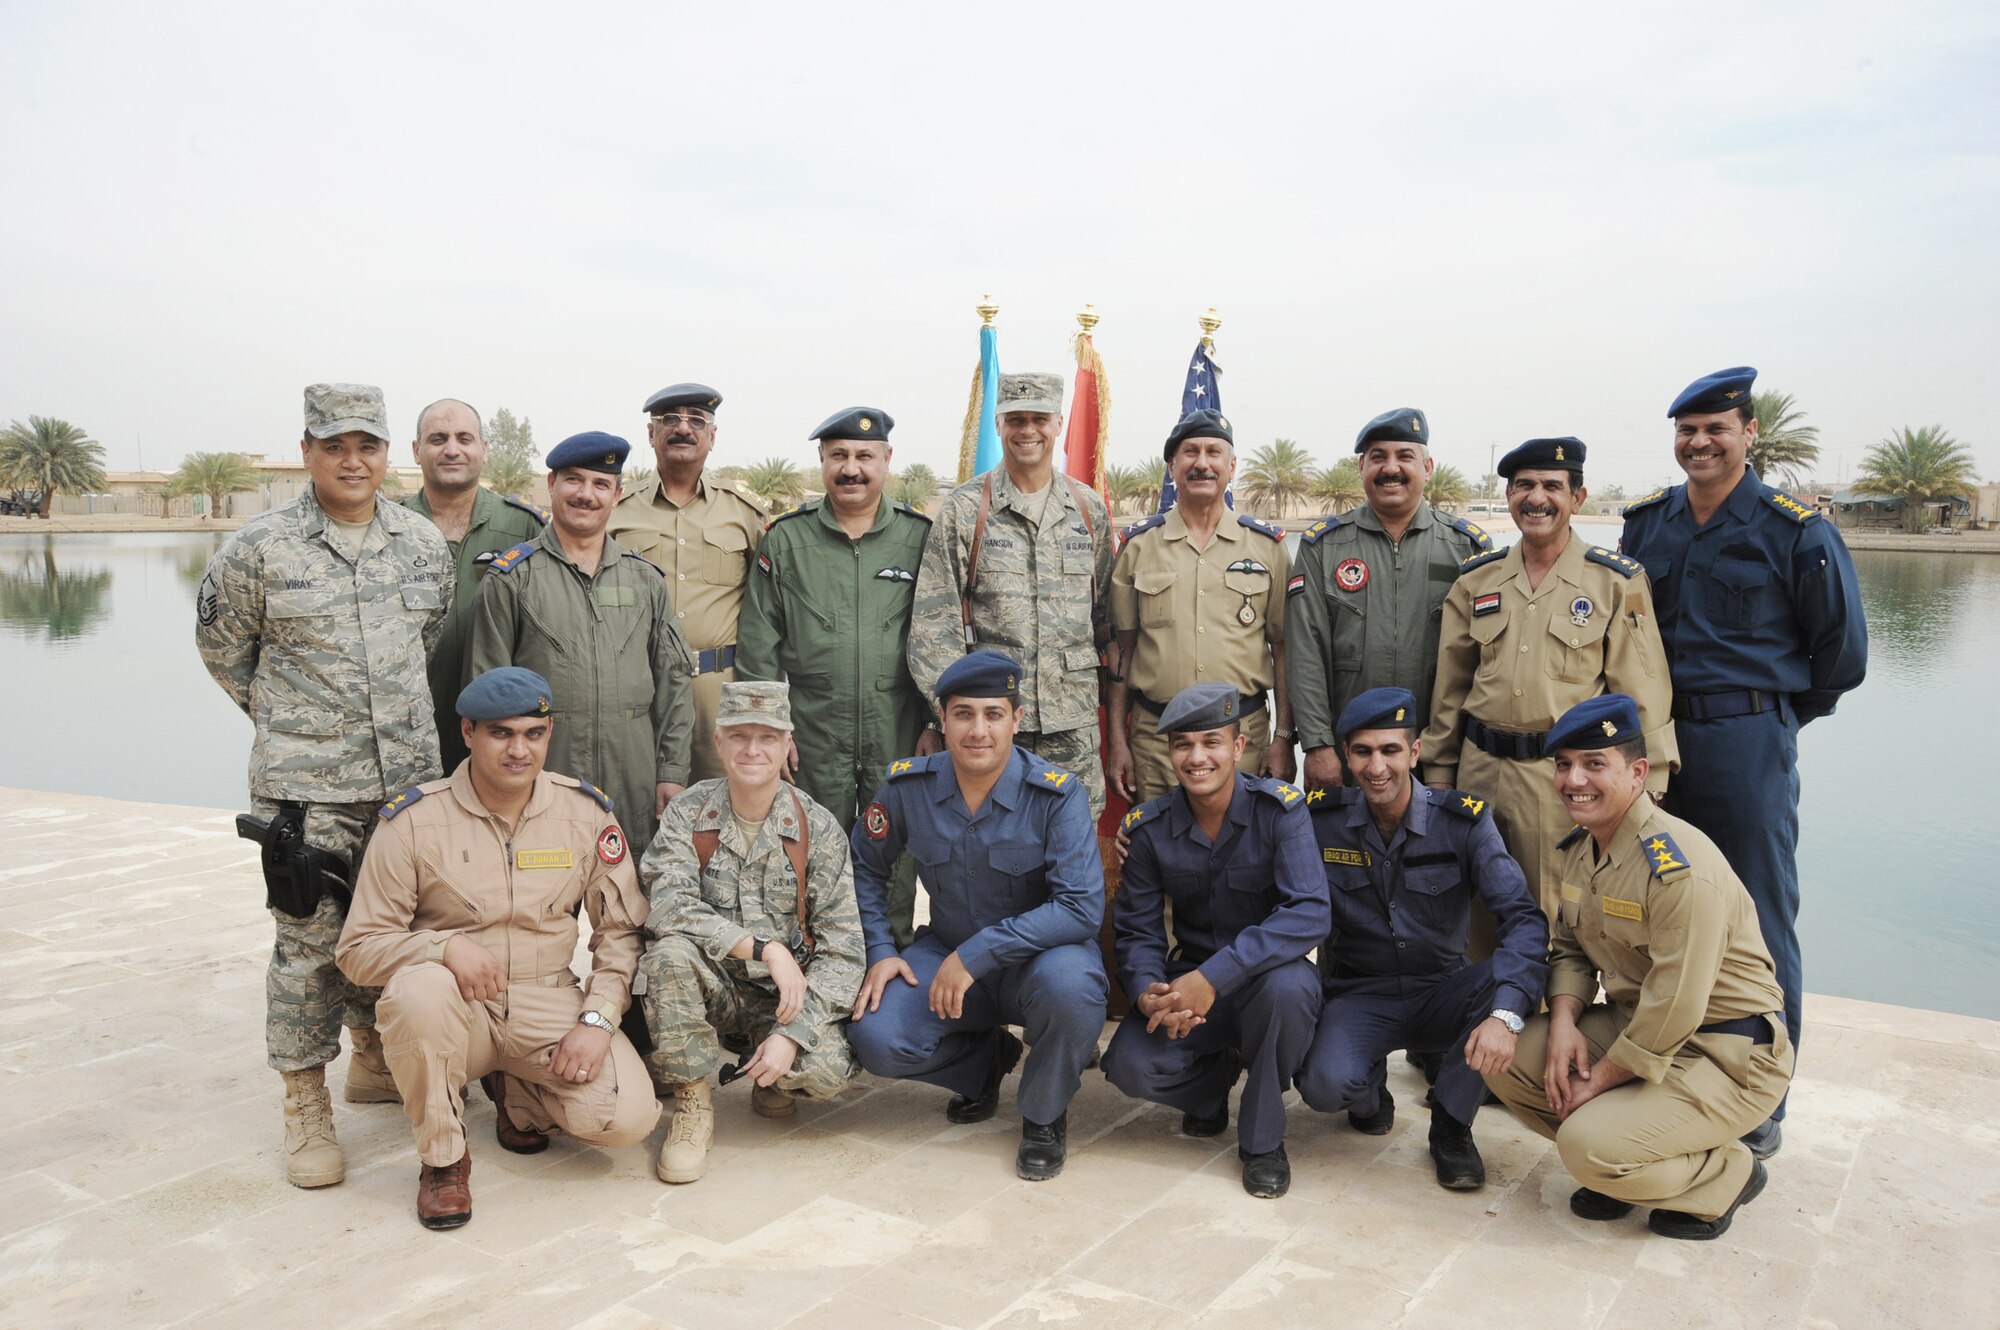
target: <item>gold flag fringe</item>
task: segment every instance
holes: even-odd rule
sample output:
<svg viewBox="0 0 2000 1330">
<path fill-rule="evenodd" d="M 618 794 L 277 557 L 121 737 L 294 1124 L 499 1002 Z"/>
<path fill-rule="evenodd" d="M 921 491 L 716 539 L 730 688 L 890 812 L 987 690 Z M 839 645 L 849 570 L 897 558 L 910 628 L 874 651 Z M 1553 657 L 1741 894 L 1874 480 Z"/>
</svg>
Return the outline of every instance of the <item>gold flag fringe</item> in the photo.
<svg viewBox="0 0 2000 1330">
<path fill-rule="evenodd" d="M 968 404 L 962 423 L 957 481 L 961 484 L 972 478 L 982 412 L 982 393 L 983 365 L 976 364 L 973 371 Z"/>
</svg>

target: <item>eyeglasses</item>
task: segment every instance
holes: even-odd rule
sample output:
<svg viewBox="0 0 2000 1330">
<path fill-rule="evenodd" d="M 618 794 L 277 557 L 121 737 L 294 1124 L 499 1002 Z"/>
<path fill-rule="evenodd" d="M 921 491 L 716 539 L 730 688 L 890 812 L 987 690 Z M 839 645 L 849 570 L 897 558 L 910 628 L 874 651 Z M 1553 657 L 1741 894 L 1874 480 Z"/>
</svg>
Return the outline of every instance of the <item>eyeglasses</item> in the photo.
<svg viewBox="0 0 2000 1330">
<path fill-rule="evenodd" d="M 664 426 L 675 424 L 679 424 L 689 428 L 698 429 L 710 426 L 714 420 L 711 416 L 686 412 L 670 412 L 666 413 L 653 414 L 650 418 L 653 423 Z"/>
</svg>

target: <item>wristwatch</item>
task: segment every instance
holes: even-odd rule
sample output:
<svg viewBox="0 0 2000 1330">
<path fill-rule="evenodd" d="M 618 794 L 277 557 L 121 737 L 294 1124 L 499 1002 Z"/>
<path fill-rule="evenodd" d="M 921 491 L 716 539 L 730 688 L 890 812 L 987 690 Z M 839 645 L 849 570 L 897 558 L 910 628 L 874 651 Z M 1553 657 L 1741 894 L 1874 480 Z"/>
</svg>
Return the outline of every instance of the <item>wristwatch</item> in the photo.
<svg viewBox="0 0 2000 1330">
<path fill-rule="evenodd" d="M 1296 731 L 1275 728 L 1271 732 L 1274 739 L 1288 743 L 1296 739 Z"/>
<path fill-rule="evenodd" d="M 617 1026 L 601 1013 L 594 1010 L 586 1010 L 580 1014 L 579 1021 L 607 1033 L 616 1033 Z"/>
<path fill-rule="evenodd" d="M 773 938 L 752 934 L 752 951 L 750 959 L 754 961 L 763 962 L 766 948 L 772 944 Z"/>
<path fill-rule="evenodd" d="M 1489 1014 L 1492 1018 L 1500 1020 L 1510 1032 L 1517 1035 L 1521 1033 L 1525 1025 L 1523 1017 L 1505 1009 L 1495 1009 Z"/>
</svg>

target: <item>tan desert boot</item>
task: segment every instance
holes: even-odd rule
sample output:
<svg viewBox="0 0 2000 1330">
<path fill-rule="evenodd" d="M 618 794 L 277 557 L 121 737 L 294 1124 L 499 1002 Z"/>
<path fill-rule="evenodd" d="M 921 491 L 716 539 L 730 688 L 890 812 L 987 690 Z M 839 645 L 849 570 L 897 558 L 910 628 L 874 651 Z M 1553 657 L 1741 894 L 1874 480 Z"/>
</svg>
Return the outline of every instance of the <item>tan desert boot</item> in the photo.
<svg viewBox="0 0 2000 1330">
<path fill-rule="evenodd" d="M 676 1088 L 673 1119 L 660 1151 L 656 1171 L 662 1181 L 678 1184 L 695 1181 L 705 1173 L 708 1152 L 713 1133 L 714 1117 L 709 1082 L 705 1079 L 684 1083 Z"/>
<path fill-rule="evenodd" d="M 349 1030 L 352 1046 L 344 1088 L 344 1099 L 350 1103 L 401 1103 L 401 1096 L 385 1061 L 379 1032 L 371 1027 L 356 1027 Z"/>
<path fill-rule="evenodd" d="M 751 1097 L 753 1110 L 757 1115 L 771 1119 L 792 1117 L 796 1110 L 796 1100 L 791 1093 L 773 1085 L 766 1087 L 753 1085 Z"/>
<path fill-rule="evenodd" d="M 289 1182 L 301 1188 L 315 1188 L 339 1184 L 344 1178 L 344 1158 L 334 1132 L 330 1095 L 326 1086 L 323 1066 L 304 1070 L 281 1073 L 286 1087 L 284 1105 L 286 1169 Z"/>
</svg>

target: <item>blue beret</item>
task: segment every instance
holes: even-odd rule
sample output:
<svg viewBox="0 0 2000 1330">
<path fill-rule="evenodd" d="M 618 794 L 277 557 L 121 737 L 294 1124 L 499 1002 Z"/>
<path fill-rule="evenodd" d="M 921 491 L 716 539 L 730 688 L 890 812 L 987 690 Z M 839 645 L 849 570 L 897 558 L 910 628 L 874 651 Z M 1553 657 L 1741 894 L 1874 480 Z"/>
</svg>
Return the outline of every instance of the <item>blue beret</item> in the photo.
<svg viewBox="0 0 2000 1330">
<path fill-rule="evenodd" d="M 1358 731 L 1375 728 L 1420 728 L 1416 699 L 1409 690 L 1398 687 L 1382 687 L 1364 691 L 1347 704 L 1339 716 L 1336 728 L 1338 735 L 1343 739 Z"/>
<path fill-rule="evenodd" d="M 1169 433 L 1164 446 L 1164 455 L 1170 462 L 1180 443 L 1191 438 L 1219 438 L 1233 444 L 1233 431 L 1228 419 L 1217 410 L 1200 409 L 1189 413 L 1181 419 Z"/>
<path fill-rule="evenodd" d="M 630 449 L 630 444 L 622 438 L 604 432 L 592 431 L 569 436 L 548 453 L 546 464 L 550 472 L 573 468 L 602 472 L 616 475 L 620 473 Z"/>
<path fill-rule="evenodd" d="M 658 391 L 646 400 L 644 409 L 649 414 L 656 414 L 681 407 L 697 407 L 713 412 L 721 402 L 721 395 L 706 385 L 688 382 L 672 384 Z"/>
<path fill-rule="evenodd" d="M 1424 412 L 1415 408 L 1398 408 L 1379 415 L 1367 423 L 1357 435 L 1354 452 L 1358 455 L 1364 452 L 1368 444 L 1373 441 L 1410 442 L 1428 446 L 1428 426 Z"/>
<path fill-rule="evenodd" d="M 1587 446 L 1573 435 L 1553 438 L 1531 439 L 1521 444 L 1502 457 L 1497 466 L 1497 474 L 1510 481 L 1517 471 L 1523 469 L 1563 469 L 1581 477 Z"/>
<path fill-rule="evenodd" d="M 1740 366 L 1714 372 L 1689 384 L 1674 401 L 1667 413 L 1670 418 L 1686 414 L 1707 414 L 1728 411 L 1748 404 L 1757 372 L 1753 367 Z"/>
<path fill-rule="evenodd" d="M 846 439 L 886 439 L 894 424 L 893 417 L 879 410 L 865 407 L 852 407 L 832 415 L 820 424 L 808 437 L 821 442 Z"/>
<path fill-rule="evenodd" d="M 550 716 L 552 688 L 540 674 L 518 666 L 501 666 L 485 672 L 466 685 L 458 696 L 455 710 L 462 718 L 477 721 L 506 719 L 519 716 Z"/>
<path fill-rule="evenodd" d="M 1609 693 L 1581 702 L 1564 713 L 1549 730 L 1544 740 L 1544 752 L 1551 754 L 1562 748 L 1586 750 L 1609 747 L 1643 737 L 1640 719 L 1634 698 L 1621 693 Z"/>
<path fill-rule="evenodd" d="M 978 650 L 961 657 L 944 670 L 937 682 L 935 694 L 940 701 L 953 696 L 976 698 L 1006 697 L 1012 699 L 1018 698 L 1021 667 L 1015 660 L 999 652 Z"/>
<path fill-rule="evenodd" d="M 1223 683 L 1207 682 L 1192 685 L 1178 692 L 1163 708 L 1156 727 L 1157 734 L 1218 729 L 1240 721 L 1241 699 L 1235 686 Z"/>
</svg>

